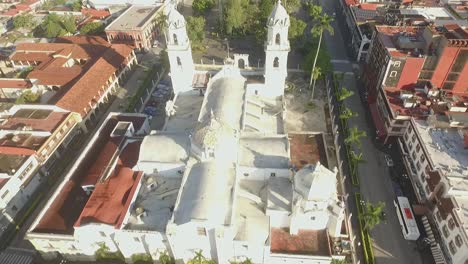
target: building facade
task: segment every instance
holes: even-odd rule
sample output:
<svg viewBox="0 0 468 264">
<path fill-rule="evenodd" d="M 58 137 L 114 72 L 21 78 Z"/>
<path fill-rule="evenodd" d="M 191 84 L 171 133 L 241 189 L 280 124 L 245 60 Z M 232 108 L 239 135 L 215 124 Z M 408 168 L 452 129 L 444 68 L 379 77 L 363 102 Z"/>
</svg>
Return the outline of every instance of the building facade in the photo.
<svg viewBox="0 0 468 264">
<path fill-rule="evenodd" d="M 159 32 L 156 26 L 156 21 L 155 19 L 163 8 L 162 4 L 157 5 L 147 5 L 149 6 L 132 5 L 110 24 L 106 28 L 105 30 L 108 41 L 113 44 L 126 44 L 131 46 L 135 49 L 141 51 L 147 51 L 153 47 L 153 44 Z"/>
</svg>

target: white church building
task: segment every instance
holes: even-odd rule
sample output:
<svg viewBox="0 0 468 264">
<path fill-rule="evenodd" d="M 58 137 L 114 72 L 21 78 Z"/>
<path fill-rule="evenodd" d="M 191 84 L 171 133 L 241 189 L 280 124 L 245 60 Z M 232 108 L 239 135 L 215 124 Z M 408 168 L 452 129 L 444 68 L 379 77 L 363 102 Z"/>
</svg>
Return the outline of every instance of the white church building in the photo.
<svg viewBox="0 0 468 264">
<path fill-rule="evenodd" d="M 349 252 L 349 241 L 343 203 L 337 193 L 337 170 L 327 168 L 318 161 L 293 167 L 293 154 L 301 152 L 300 146 L 292 144 L 291 138 L 298 136 L 285 131 L 283 120 L 286 111 L 283 98 L 287 69 L 289 16 L 279 1 L 268 19 L 268 38 L 265 44 L 266 60 L 263 83 L 251 83 L 238 66 L 237 62 L 228 59 L 225 66 L 210 78 L 203 96 L 193 89 L 192 83 L 197 74 L 206 74 L 196 70 L 192 58 L 190 42 L 187 36 L 185 18 L 173 7 L 168 7 L 166 37 L 175 97 L 166 107 L 168 116 L 164 129 L 147 134 L 147 121 L 142 121 L 139 115 L 116 114 L 108 119 L 99 130 L 93 146 L 98 148 L 96 161 L 86 157 L 94 152 L 90 147 L 81 158 L 93 164 L 85 166 L 75 165 L 76 169 L 57 190 L 27 233 L 27 238 L 44 257 L 52 258 L 59 253 L 70 259 L 93 259 L 96 251 L 104 248 L 110 252 L 120 252 L 129 263 L 136 254 L 149 254 L 156 262 L 162 253 L 172 256 L 177 263 L 185 263 L 201 250 L 204 256 L 220 264 L 249 259 L 254 263 L 274 264 L 279 263 L 329 263 L 334 259 L 344 259 Z M 300 138 L 308 138 L 310 134 L 302 134 Z M 86 183 L 88 192 L 81 190 Z"/>
</svg>

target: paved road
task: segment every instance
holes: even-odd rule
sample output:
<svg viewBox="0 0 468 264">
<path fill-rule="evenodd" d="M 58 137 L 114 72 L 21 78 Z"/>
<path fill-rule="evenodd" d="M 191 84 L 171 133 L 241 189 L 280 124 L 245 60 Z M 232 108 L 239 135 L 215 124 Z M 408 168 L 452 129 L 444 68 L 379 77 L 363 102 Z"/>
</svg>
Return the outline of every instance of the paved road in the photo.
<svg viewBox="0 0 468 264">
<path fill-rule="evenodd" d="M 372 138 L 374 134 L 374 129 L 373 124 L 369 124 L 366 119 L 366 113 L 361 103 L 353 71 L 357 66 L 348 57 L 345 46 L 347 40 L 344 40 L 337 22 L 333 22 L 334 31 L 334 35 L 325 34 L 324 38 L 334 66 L 335 71 L 348 72 L 345 76 L 343 82 L 347 88 L 354 91 L 355 95 L 349 98 L 346 102 L 347 107 L 358 113 L 359 116 L 350 120 L 350 127 L 355 126 L 367 132 L 368 136 L 362 140 L 362 150 L 366 163 L 359 165 L 360 190 L 352 190 L 354 191 L 360 191 L 364 199 L 373 202 L 383 201 L 386 205 L 387 219 L 386 223 L 382 223 L 375 227 L 371 232 L 376 260 L 377 264 L 418 264 L 422 262 L 419 252 L 415 250 L 416 243 L 404 240 L 393 204 L 394 195 L 389 173 L 388 169 L 385 165 L 382 152 L 375 147 Z M 335 0 L 321 0 L 324 11 L 331 15 L 334 12 L 338 13 L 338 7 L 339 3 Z M 351 194 L 349 198 L 354 198 Z"/>
</svg>

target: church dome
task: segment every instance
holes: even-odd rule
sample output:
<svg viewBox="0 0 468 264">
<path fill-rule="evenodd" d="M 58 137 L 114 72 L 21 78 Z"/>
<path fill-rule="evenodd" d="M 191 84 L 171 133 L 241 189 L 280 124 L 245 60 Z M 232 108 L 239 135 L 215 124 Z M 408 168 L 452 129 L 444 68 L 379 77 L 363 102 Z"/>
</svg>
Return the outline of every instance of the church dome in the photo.
<svg viewBox="0 0 468 264">
<path fill-rule="evenodd" d="M 229 128 L 228 125 L 220 121 L 213 117 L 212 117 L 204 122 L 200 123 L 195 129 L 193 137 L 193 143 L 201 147 L 206 148 L 210 148 L 212 149 L 219 145 L 219 143 L 225 142 L 227 140 L 234 138 L 234 130 Z"/>
<path fill-rule="evenodd" d="M 185 19 L 182 14 L 181 14 L 177 11 L 173 5 L 169 5 L 168 7 L 167 18 L 167 25 L 169 29 L 176 29 L 181 28 L 186 26 L 186 22 Z"/>
<path fill-rule="evenodd" d="M 267 25 L 269 26 L 273 26 L 277 25 L 282 26 L 288 26 L 290 25 L 289 16 L 286 10 L 282 5 L 280 0 L 278 0 L 278 1 L 268 19 Z"/>
</svg>

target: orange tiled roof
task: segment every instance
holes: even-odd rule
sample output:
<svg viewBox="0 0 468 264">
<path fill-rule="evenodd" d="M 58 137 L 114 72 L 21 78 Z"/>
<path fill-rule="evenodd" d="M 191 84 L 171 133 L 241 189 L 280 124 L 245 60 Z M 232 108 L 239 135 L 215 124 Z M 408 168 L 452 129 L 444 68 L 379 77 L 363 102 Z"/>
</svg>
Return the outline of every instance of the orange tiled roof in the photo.
<svg viewBox="0 0 468 264">
<path fill-rule="evenodd" d="M 125 63 L 126 58 L 131 54 L 132 50 L 128 45 L 118 44 L 114 44 L 108 49 L 106 51 L 94 64 L 71 88 L 63 97 L 59 99 L 56 105 L 67 110 L 79 113 L 84 117 L 90 109 L 90 104 L 94 105 L 93 101 L 98 101 L 103 92 L 101 87 L 105 86 L 110 77 L 121 65 Z"/>
<path fill-rule="evenodd" d="M 17 46 L 17 50 L 11 57 L 11 61 L 32 61 L 41 62 L 28 76 L 28 78 L 38 79 L 39 84 L 47 85 L 68 86 L 60 91 L 53 100 L 56 105 L 65 109 L 79 113 L 84 116 L 89 112 L 91 105 L 98 101 L 102 95 L 109 79 L 121 66 L 126 64 L 126 60 L 132 54 L 132 48 L 124 44 L 115 44 L 111 45 L 99 37 L 77 36 L 72 37 L 63 37 L 58 39 L 59 43 L 22 43 Z M 84 64 L 80 66 L 64 67 L 69 57 L 78 60 L 84 60 Z"/>
</svg>

